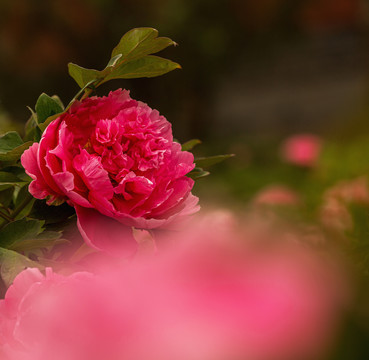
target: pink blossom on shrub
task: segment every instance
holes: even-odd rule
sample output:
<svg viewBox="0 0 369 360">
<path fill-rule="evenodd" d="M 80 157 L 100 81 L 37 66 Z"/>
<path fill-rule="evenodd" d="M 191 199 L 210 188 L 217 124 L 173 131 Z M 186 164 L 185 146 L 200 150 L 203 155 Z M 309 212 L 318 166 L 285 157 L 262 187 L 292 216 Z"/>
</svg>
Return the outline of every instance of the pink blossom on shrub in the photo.
<svg viewBox="0 0 369 360">
<path fill-rule="evenodd" d="M 334 198 L 335 199 L 343 202 L 346 204 L 352 203 L 369 205 L 369 192 L 368 181 L 367 176 L 361 176 L 353 179 L 341 181 L 336 184 L 328 189 L 323 195 L 325 200 Z"/>
<path fill-rule="evenodd" d="M 193 180 L 185 176 L 194 168 L 194 159 L 192 154 L 181 150 L 181 145 L 173 141 L 171 124 L 155 110 L 143 103 L 132 99 L 127 90 L 117 90 L 104 97 L 93 97 L 75 102 L 69 110 L 50 123 L 43 134 L 40 142 L 32 145 L 21 157 L 22 164 L 33 180 L 28 188 L 33 196 L 39 199 L 47 198 L 49 205 L 55 201 L 66 201 L 76 209 L 79 229 L 86 242 L 93 247 L 113 252 L 125 250 L 131 252 L 135 247 L 135 242 L 129 231 L 119 224 L 145 229 L 149 229 L 166 226 L 181 217 L 197 211 L 197 198 L 191 194 Z"/>
<path fill-rule="evenodd" d="M 280 185 L 272 185 L 262 189 L 253 199 L 253 203 L 261 205 L 297 205 L 301 202 L 298 194 L 290 188 Z"/>
<path fill-rule="evenodd" d="M 282 145 L 281 154 L 284 160 L 288 162 L 296 165 L 310 167 L 316 164 L 317 161 L 320 154 L 322 143 L 321 139 L 318 136 L 310 134 L 300 134 L 289 137 Z"/>
</svg>

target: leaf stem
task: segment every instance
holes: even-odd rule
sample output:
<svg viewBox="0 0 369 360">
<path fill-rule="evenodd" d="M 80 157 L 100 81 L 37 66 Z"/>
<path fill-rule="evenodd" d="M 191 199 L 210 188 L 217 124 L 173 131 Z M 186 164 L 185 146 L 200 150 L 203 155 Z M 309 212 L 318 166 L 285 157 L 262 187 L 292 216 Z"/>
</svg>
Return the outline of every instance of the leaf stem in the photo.
<svg viewBox="0 0 369 360">
<path fill-rule="evenodd" d="M 81 98 L 81 101 L 85 99 L 90 95 L 93 90 L 94 89 L 88 88 L 87 87 L 84 94 Z"/>
<path fill-rule="evenodd" d="M 13 219 L 7 215 L 0 211 L 0 217 L 7 221 L 8 224 L 10 222 L 13 221 Z"/>
<path fill-rule="evenodd" d="M 34 198 L 31 194 L 27 192 L 27 193 L 25 196 L 25 197 L 19 206 L 13 211 L 12 216 L 12 221 L 14 221 L 19 214 Z"/>
<path fill-rule="evenodd" d="M 4 210 L 6 210 L 4 211 L 8 214 L 10 214 L 10 212 L 8 208 L 1 204 L 0 203 L 0 208 Z"/>
</svg>

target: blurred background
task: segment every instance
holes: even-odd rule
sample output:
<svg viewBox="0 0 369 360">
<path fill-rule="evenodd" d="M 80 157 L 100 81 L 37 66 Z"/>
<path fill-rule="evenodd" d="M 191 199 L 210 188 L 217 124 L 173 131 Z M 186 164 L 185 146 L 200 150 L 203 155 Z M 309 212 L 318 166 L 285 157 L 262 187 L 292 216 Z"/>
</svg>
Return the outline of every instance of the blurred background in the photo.
<svg viewBox="0 0 369 360">
<path fill-rule="evenodd" d="M 369 359 L 369 293 L 368 288 L 369 260 L 369 194 L 367 178 L 369 171 L 369 14 L 369 0 L 57 0 L 0 0 L 0 132 L 21 128 L 30 115 L 27 105 L 33 108 L 40 93 L 57 94 L 66 105 L 79 89 L 68 73 L 66 64 L 70 61 L 87 68 L 103 69 L 110 57 L 110 52 L 124 33 L 134 27 L 149 26 L 159 29 L 159 35 L 171 37 L 180 46 L 164 50 L 162 55 L 180 63 L 183 68 L 158 78 L 112 81 L 98 88 L 98 96 L 120 87 L 130 89 L 132 97 L 143 101 L 160 111 L 173 125 L 175 137 L 181 142 L 197 137 L 204 142 L 193 150 L 197 156 L 235 152 L 235 157 L 215 167 L 210 178 L 198 180 L 195 191 L 203 203 L 232 207 L 245 211 L 259 203 L 282 207 L 283 217 L 295 223 L 322 227 L 330 239 L 338 242 L 340 251 L 348 253 L 357 274 L 355 302 L 336 347 L 328 359 L 336 360 Z M 314 138 L 303 138 L 302 152 L 311 157 L 309 161 L 289 157 L 283 149 L 285 139 L 295 134 L 313 134 Z"/>
<path fill-rule="evenodd" d="M 100 96 L 117 87 L 130 88 L 132 97 L 147 102 L 151 107 L 159 109 L 173 125 L 176 138 L 182 142 L 196 137 L 207 143 L 197 148 L 199 155 L 227 152 L 238 154 L 232 163 L 242 168 L 254 160 L 265 168 L 265 162 L 275 163 L 279 143 L 289 134 L 311 132 L 343 143 L 369 132 L 369 70 L 369 2 L 364 0 L 137 0 L 133 2 L 124 0 L 0 0 L 0 129 L 4 131 L 25 123 L 30 113 L 26 106 L 33 107 L 41 92 L 58 95 L 67 104 L 79 89 L 67 71 L 67 63 L 71 61 L 87 68 L 103 69 L 108 60 L 111 51 L 125 32 L 134 27 L 147 26 L 157 28 L 162 36 L 169 36 L 180 45 L 175 48 L 166 49 L 162 55 L 180 63 L 183 69 L 158 78 L 109 82 L 98 90 Z M 236 191 L 236 198 L 248 199 L 263 182 L 270 182 L 269 174 L 263 174 L 255 186 L 242 187 Z"/>
<path fill-rule="evenodd" d="M 157 28 L 162 36 L 170 36 L 180 47 L 169 49 L 163 54 L 179 62 L 184 69 L 156 79 L 112 82 L 99 92 L 105 93 L 108 88 L 125 87 L 132 90 L 132 96 L 145 101 L 162 112 L 174 125 L 176 136 L 183 141 L 193 137 L 209 139 L 249 135 L 273 136 L 304 131 L 323 133 L 352 130 L 360 133 L 366 125 L 356 126 L 367 106 L 368 72 L 369 6 L 366 0 L 139 0 L 133 2 L 124 0 L 0 0 L 0 104 L 3 116 L 23 124 L 29 115 L 26 105 L 33 106 L 41 92 L 59 95 L 66 103 L 77 92 L 77 86 L 67 73 L 67 63 L 71 61 L 84 67 L 102 69 L 109 58 L 111 50 L 118 42 L 123 33 L 134 27 L 149 26 Z"/>
</svg>

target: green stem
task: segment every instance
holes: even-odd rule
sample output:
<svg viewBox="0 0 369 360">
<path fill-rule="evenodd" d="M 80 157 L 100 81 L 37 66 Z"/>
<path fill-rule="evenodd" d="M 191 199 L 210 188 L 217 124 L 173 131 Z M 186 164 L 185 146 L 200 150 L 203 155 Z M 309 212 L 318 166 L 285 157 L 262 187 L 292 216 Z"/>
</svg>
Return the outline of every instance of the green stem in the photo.
<svg viewBox="0 0 369 360">
<path fill-rule="evenodd" d="M 13 211 L 12 216 L 12 220 L 15 220 L 17 216 L 34 198 L 30 193 L 27 193 L 25 197 L 19 206 Z"/>
<path fill-rule="evenodd" d="M 1 204 L 0 203 L 0 208 L 4 210 L 7 214 L 10 214 L 10 212 L 8 208 Z"/>
<path fill-rule="evenodd" d="M 82 96 L 81 101 L 85 99 L 92 93 L 93 89 L 89 88 L 88 87 L 85 91 L 84 95 Z"/>
<path fill-rule="evenodd" d="M 0 211 L 0 217 L 4 219 L 8 223 L 12 221 L 13 221 L 13 219 L 7 215 Z"/>
</svg>

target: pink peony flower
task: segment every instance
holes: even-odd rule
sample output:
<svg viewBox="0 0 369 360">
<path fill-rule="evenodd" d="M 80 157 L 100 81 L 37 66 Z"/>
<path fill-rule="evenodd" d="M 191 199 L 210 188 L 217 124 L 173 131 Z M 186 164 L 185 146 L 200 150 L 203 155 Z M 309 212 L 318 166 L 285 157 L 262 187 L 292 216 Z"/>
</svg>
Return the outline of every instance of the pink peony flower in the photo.
<svg viewBox="0 0 369 360">
<path fill-rule="evenodd" d="M 85 241 L 95 248 L 109 252 L 134 251 L 136 243 L 128 227 L 150 229 L 166 226 L 182 216 L 190 214 L 198 210 L 196 197 L 191 194 L 194 181 L 186 176 L 194 167 L 193 154 L 181 150 L 181 145 L 173 141 L 171 125 L 158 111 L 152 109 L 144 103 L 131 99 L 128 91 L 120 89 L 110 93 L 107 97 L 93 97 L 74 103 L 69 110 L 50 123 L 42 136 L 40 143 L 33 144 L 22 156 L 21 161 L 26 171 L 33 179 L 29 187 L 30 194 L 39 199 L 47 198 L 49 204 L 65 200 L 76 209 L 79 229 Z"/>
<path fill-rule="evenodd" d="M 284 160 L 288 162 L 296 165 L 309 167 L 314 166 L 316 162 L 320 153 L 322 143 L 320 138 L 318 136 L 310 134 L 300 134 L 292 136 L 286 140 L 282 146 L 282 156 Z"/>
</svg>

